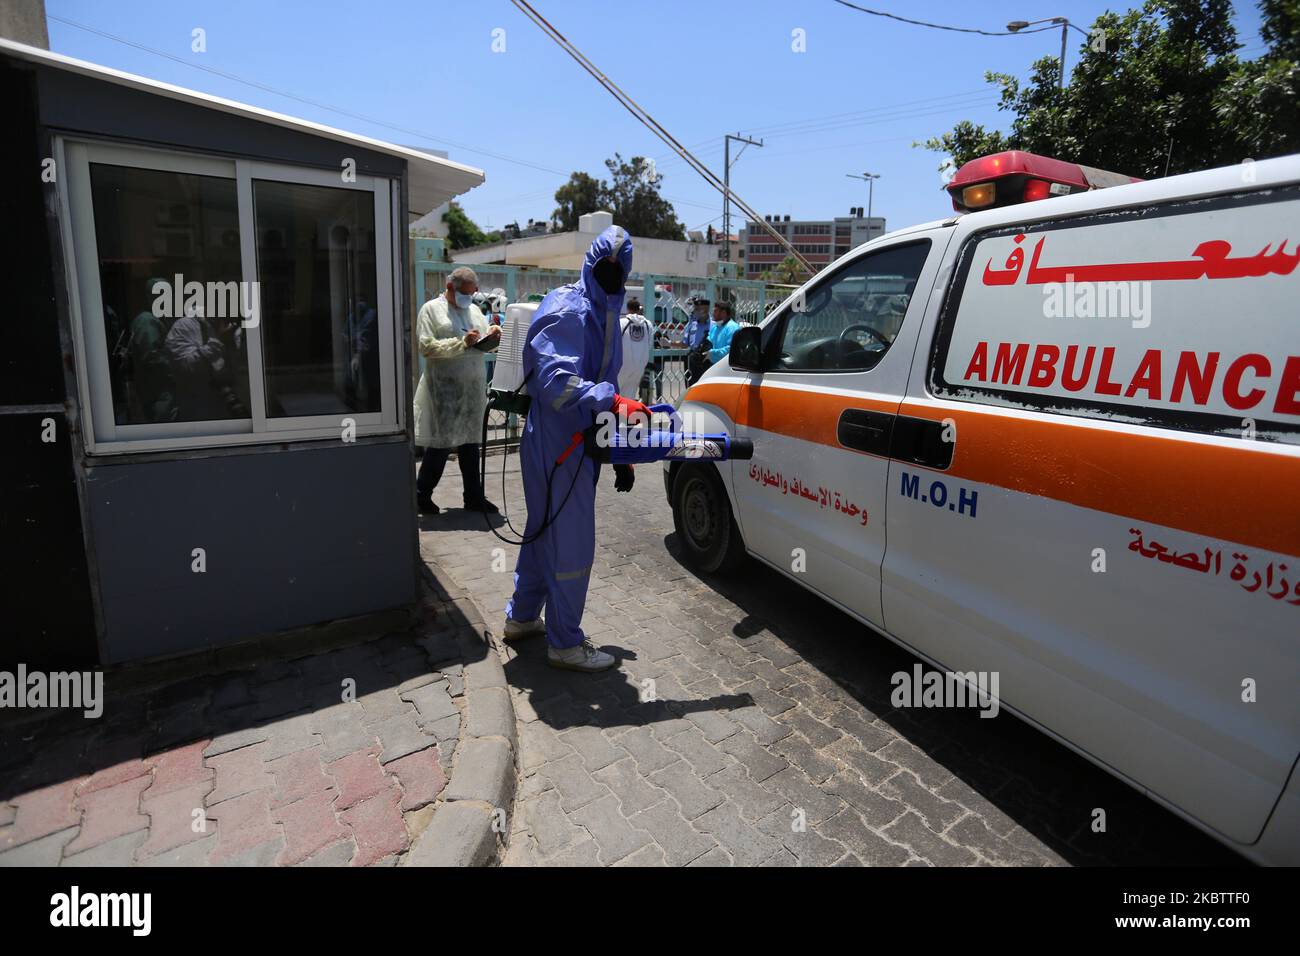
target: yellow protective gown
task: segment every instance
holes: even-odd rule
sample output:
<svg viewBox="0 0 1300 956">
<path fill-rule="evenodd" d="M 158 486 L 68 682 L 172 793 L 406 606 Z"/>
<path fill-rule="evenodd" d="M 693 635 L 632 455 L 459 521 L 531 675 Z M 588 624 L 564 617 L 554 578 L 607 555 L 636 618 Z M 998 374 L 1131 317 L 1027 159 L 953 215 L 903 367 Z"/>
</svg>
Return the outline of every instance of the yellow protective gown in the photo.
<svg viewBox="0 0 1300 956">
<path fill-rule="evenodd" d="M 418 447 L 451 448 L 480 441 L 483 414 L 486 404 L 486 380 L 484 352 L 464 345 L 463 336 L 471 328 L 485 336 L 489 330 L 488 323 L 476 305 L 463 310 L 449 304 L 445 295 L 440 295 L 422 305 L 417 318 L 417 338 L 423 366 L 414 401 L 415 442 Z"/>
</svg>

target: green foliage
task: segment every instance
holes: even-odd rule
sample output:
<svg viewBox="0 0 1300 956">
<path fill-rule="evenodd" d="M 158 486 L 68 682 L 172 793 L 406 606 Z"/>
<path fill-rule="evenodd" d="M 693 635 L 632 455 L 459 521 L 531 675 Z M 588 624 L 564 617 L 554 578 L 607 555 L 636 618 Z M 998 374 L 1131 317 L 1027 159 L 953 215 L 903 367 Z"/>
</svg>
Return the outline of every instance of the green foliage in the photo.
<svg viewBox="0 0 1300 956">
<path fill-rule="evenodd" d="M 577 231 L 579 216 L 599 210 L 606 201 L 607 191 L 606 184 L 584 172 L 574 171 L 567 183 L 559 188 L 554 195 L 558 205 L 552 216 L 561 231 Z"/>
<path fill-rule="evenodd" d="M 1104 12 L 1094 23 L 1089 37 L 1081 42 L 1067 88 L 1059 89 L 1060 61 L 1055 55 L 1036 60 L 1026 83 L 1006 74 L 988 73 L 985 79 L 1001 89 L 1000 109 L 1014 115 L 1006 135 L 966 121 L 921 145 L 947 155 L 956 166 L 990 152 L 1017 148 L 1147 179 L 1300 151 L 1300 0 L 1261 0 L 1266 54 L 1256 60 L 1241 61 L 1229 0 L 1147 0 L 1141 8 L 1122 13 Z"/>
<path fill-rule="evenodd" d="M 642 157 L 634 157 L 626 162 L 618 153 L 605 163 L 611 178 L 609 182 L 597 179 L 583 172 L 574 172 L 567 183 L 555 193 L 558 205 L 553 215 L 562 230 L 576 231 L 580 215 L 603 209 L 613 212 L 615 222 L 634 236 L 680 240 L 685 239 L 684 226 L 677 220 L 673 206 L 658 193 L 662 176 L 656 173 L 651 162 Z"/>
<path fill-rule="evenodd" d="M 458 203 L 452 202 L 442 218 L 448 229 L 447 244 L 448 250 L 456 250 L 498 241 L 501 235 L 499 231 L 484 232 L 470 219 Z"/>
<path fill-rule="evenodd" d="M 786 256 L 781 263 L 761 274 L 763 281 L 781 284 L 797 285 L 803 282 L 809 272 L 792 256 Z"/>
</svg>

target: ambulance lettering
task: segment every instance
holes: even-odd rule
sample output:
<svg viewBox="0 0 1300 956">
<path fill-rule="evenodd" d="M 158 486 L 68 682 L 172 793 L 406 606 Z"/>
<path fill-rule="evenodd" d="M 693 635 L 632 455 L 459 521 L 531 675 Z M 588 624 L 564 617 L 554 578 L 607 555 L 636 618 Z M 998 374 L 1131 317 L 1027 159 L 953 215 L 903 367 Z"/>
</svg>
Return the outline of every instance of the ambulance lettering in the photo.
<svg viewBox="0 0 1300 956">
<path fill-rule="evenodd" d="M 950 494 L 948 487 L 942 480 L 936 479 L 930 480 L 927 487 L 923 491 L 921 476 L 904 471 L 901 474 L 900 492 L 903 496 L 923 503 L 927 502 L 939 509 L 975 518 L 977 513 L 978 491 L 958 486 L 955 494 Z"/>
<path fill-rule="evenodd" d="M 1095 415 L 1131 414 L 1143 419 L 1173 413 L 1267 420 L 1278 438 L 1295 443 L 1300 418 L 1300 357 L 1294 346 L 1295 303 L 1300 295 L 1300 245 L 1294 235 L 1300 200 L 1281 193 L 1278 199 L 1252 202 L 1233 209 L 1171 207 L 1171 214 L 1123 217 L 978 239 L 973 250 L 971 280 L 962 286 L 941 381 L 964 398 L 983 393 L 994 403 L 1015 403 L 1030 395 L 1029 406 L 1054 399 L 1089 408 L 1108 407 Z"/>
</svg>

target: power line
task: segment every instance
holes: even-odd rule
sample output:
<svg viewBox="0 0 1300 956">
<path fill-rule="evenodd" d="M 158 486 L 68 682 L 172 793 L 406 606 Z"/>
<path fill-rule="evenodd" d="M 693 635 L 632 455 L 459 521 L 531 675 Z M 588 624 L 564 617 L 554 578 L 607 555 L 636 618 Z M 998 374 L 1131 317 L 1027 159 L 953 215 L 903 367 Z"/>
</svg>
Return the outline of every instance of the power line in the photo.
<svg viewBox="0 0 1300 956">
<path fill-rule="evenodd" d="M 512 0 L 513 4 L 538 26 L 595 79 L 630 113 L 691 165 L 711 186 L 730 197 L 732 201 L 754 220 L 759 220 L 758 214 L 733 192 L 706 166 L 687 150 L 650 114 L 611 80 L 525 0 Z M 810 274 L 816 271 L 812 265 L 788 240 L 765 222 L 764 227 Z"/>
<path fill-rule="evenodd" d="M 224 71 L 192 62 L 186 59 L 146 45 L 55 14 L 48 14 L 48 18 L 126 45 L 208 73 L 298 102 L 388 129 L 467 152 L 473 153 L 558 176 L 564 176 L 563 172 L 528 161 L 434 136 L 425 132 L 393 124 L 377 118 L 277 89 L 271 86 Z"/>
<path fill-rule="evenodd" d="M 991 91 L 986 89 L 914 101 L 910 104 L 921 104 L 929 102 L 932 106 L 915 109 L 908 108 L 908 102 L 866 111 L 858 111 L 801 121 L 794 121 L 767 127 L 754 128 L 755 132 L 763 132 L 766 138 L 778 138 L 795 135 L 809 135 L 841 129 L 937 115 L 954 110 L 968 110 L 996 104 L 997 100 L 988 100 Z M 657 165 L 661 168 L 671 168 L 682 159 L 670 158 Z M 721 147 L 715 145 L 711 148 L 699 151 L 700 156 L 721 151 Z M 872 117 L 841 122 L 834 121 L 839 117 Z M 940 104 L 935 102 L 946 99 L 951 102 Z M 788 151 L 770 155 L 789 155 Z"/>
<path fill-rule="evenodd" d="M 976 34 L 987 36 L 1006 36 L 1040 32 L 1047 30 L 1055 30 L 1056 26 L 1044 27 L 1036 30 L 1008 31 L 990 31 L 974 28 L 957 27 L 913 19 L 882 11 L 875 10 L 857 5 L 846 0 L 835 0 L 835 2 L 860 12 L 909 24 L 935 29 L 953 32 Z"/>
<path fill-rule="evenodd" d="M 820 124 L 826 122 L 844 121 L 847 125 L 856 122 L 856 117 L 869 118 L 883 112 L 890 112 L 915 107 L 930 108 L 927 104 L 934 104 L 940 101 L 965 99 L 977 95 L 988 95 L 989 87 L 972 90 L 878 106 L 867 109 L 805 118 L 767 126 L 744 127 L 766 135 L 783 135 L 786 130 L 808 124 Z"/>
</svg>

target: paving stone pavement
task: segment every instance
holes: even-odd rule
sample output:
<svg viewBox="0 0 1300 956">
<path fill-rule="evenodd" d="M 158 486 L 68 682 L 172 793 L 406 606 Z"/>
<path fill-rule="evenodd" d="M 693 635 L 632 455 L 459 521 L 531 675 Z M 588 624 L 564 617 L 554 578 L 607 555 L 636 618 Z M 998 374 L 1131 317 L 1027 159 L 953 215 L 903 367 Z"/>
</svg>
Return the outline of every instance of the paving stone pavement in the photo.
<svg viewBox="0 0 1300 956">
<path fill-rule="evenodd" d="M 205 865 L 393 865 L 401 862 L 429 822 L 447 783 L 464 703 L 463 648 L 456 631 L 466 626 L 446 594 L 428 582 L 422 624 L 383 635 L 348 635 L 293 658 L 247 660 L 242 666 L 147 686 L 148 667 L 108 673 L 103 717 L 88 721 L 80 713 L 6 714 L 0 729 L 0 866 Z"/>
<path fill-rule="evenodd" d="M 1007 714 L 984 720 L 972 711 L 896 709 L 888 701 L 892 673 L 913 668 L 915 657 L 757 562 L 726 579 L 700 579 L 679 562 L 659 466 L 640 466 L 632 494 L 614 494 L 609 469 L 601 475 L 596 553 L 583 628 L 595 644 L 620 657 L 620 668 L 594 677 L 547 668 L 544 638 L 508 646 L 506 670 L 520 723 L 520 775 L 504 865 L 1033 865 L 1239 864 L 1239 857 L 1083 759 Z M 517 550 L 488 533 L 481 516 L 454 509 L 421 520 L 421 552 L 474 597 L 490 627 L 499 635 Z M 518 529 L 524 517 L 517 456 L 508 457 L 505 496 Z M 488 497 L 502 503 L 501 457 L 489 457 Z M 459 476 L 449 468 L 434 500 L 460 502 Z M 1093 808 L 1106 810 L 1107 832 L 1092 832 Z"/>
</svg>

